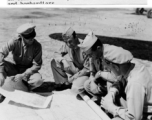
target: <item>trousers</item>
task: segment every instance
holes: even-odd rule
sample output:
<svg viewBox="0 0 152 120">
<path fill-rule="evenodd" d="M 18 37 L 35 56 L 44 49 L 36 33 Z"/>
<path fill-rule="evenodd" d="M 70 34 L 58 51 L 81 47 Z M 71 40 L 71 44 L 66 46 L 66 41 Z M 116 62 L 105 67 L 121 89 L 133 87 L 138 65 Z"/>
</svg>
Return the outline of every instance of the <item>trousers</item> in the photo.
<svg viewBox="0 0 152 120">
<path fill-rule="evenodd" d="M 60 63 L 56 62 L 55 58 L 54 60 L 53 58 L 51 61 L 51 67 L 54 79 L 56 83 L 61 83 L 68 82 L 68 75 L 66 74 L 72 75 L 76 74 L 79 70 L 73 63 L 74 62 L 68 61 L 66 62 L 68 63 L 70 67 L 68 69 L 64 69 L 64 65 Z M 89 79 L 88 78 L 87 76 L 81 76 L 83 77 L 79 77 L 72 82 L 72 88 L 71 88 L 74 92 L 79 93 L 84 86 L 84 82 Z M 61 65 L 56 65 L 59 64 Z M 62 67 L 57 67 L 60 66 Z"/>
<path fill-rule="evenodd" d="M 3 89 L 10 91 L 12 91 L 16 89 L 18 90 L 27 91 L 34 89 L 37 87 L 38 87 L 43 83 L 42 76 L 41 77 L 40 73 L 37 72 L 30 76 L 28 82 L 26 81 L 22 81 L 24 80 L 18 81 L 16 82 L 11 79 L 11 76 L 15 76 L 17 74 L 21 74 L 26 71 L 27 68 L 21 68 L 15 65 L 15 64 L 8 61 L 4 61 L 4 72 L 1 74 L 4 74 L 6 78 L 3 85 L 2 86 Z"/>
</svg>

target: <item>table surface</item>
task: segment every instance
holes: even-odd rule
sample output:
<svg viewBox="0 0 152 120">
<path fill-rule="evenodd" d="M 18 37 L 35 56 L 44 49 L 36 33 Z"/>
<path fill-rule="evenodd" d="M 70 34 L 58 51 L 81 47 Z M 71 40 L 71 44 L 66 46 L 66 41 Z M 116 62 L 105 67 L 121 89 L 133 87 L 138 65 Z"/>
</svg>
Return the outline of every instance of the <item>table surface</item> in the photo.
<svg viewBox="0 0 152 120">
<path fill-rule="evenodd" d="M 34 108 L 13 102 L 12 101 L 8 102 L 7 103 L 7 99 L 2 103 L 0 105 L 0 120 L 100 120 L 102 119 L 83 101 L 77 100 L 75 94 L 69 90 L 66 90 L 61 92 L 56 92 L 53 94 L 53 98 L 49 105 L 46 109 L 40 109 Z"/>
</svg>

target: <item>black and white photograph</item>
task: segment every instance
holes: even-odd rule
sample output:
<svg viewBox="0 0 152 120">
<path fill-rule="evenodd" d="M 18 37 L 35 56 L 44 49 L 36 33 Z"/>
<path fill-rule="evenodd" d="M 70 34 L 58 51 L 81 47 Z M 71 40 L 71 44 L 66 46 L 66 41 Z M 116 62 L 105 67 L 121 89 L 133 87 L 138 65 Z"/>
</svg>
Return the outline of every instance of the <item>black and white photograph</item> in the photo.
<svg viewBox="0 0 152 120">
<path fill-rule="evenodd" d="M 151 120 L 152 118 L 152 32 L 152 7 L 113 7 L 115 8 L 107 7 L 66 7 L 58 7 L 54 8 L 0 8 L 0 93 L 0 120 Z"/>
</svg>

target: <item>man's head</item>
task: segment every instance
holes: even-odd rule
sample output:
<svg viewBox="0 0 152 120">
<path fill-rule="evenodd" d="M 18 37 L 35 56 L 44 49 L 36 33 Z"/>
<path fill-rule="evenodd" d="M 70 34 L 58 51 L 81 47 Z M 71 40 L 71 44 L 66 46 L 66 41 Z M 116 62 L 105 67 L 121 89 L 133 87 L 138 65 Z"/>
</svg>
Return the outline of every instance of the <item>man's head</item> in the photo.
<svg viewBox="0 0 152 120">
<path fill-rule="evenodd" d="M 82 44 L 77 45 L 82 48 L 86 54 L 94 59 L 98 59 L 98 58 L 102 57 L 103 53 L 103 45 L 101 41 L 96 37 L 92 31 L 90 32 L 89 32 L 87 36 L 85 38 Z"/>
<path fill-rule="evenodd" d="M 35 28 L 36 26 L 33 25 L 29 23 L 25 23 L 27 24 L 24 24 L 20 26 L 17 28 L 17 32 L 23 39 L 26 44 L 31 45 L 34 41 L 34 39 L 36 35 Z"/>
<path fill-rule="evenodd" d="M 124 75 L 130 66 L 131 65 L 130 61 L 133 59 L 133 55 L 131 54 L 132 53 L 126 50 L 121 47 L 117 47 L 113 45 L 109 45 L 105 47 L 103 53 L 103 58 L 104 56 L 103 62 L 102 62 L 104 66 L 110 70 L 116 77 L 119 76 Z"/>
<path fill-rule="evenodd" d="M 71 48 L 77 48 L 77 46 L 79 43 L 79 41 L 76 35 L 76 33 L 70 26 L 67 30 L 66 28 L 66 31 L 62 33 L 62 37 L 64 41 L 67 45 L 68 46 Z"/>
</svg>

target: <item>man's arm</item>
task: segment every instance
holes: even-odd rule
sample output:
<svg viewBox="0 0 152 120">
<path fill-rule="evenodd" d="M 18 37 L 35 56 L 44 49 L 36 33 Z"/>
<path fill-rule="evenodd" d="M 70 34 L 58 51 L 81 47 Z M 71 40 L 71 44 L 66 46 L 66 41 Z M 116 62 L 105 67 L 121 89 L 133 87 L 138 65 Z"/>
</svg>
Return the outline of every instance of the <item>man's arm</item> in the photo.
<svg viewBox="0 0 152 120">
<path fill-rule="evenodd" d="M 76 79 L 79 77 L 89 75 L 89 70 L 86 68 L 84 68 L 72 76 L 71 77 L 69 80 L 70 84 L 71 83 Z"/>
<path fill-rule="evenodd" d="M 92 76 L 93 68 L 92 63 L 92 59 L 88 57 L 87 57 L 84 62 L 83 67 L 84 65 L 83 69 L 78 72 L 72 76 L 69 80 L 69 82 L 72 82 L 79 77 L 83 76 L 87 76 L 91 73 Z"/>
<path fill-rule="evenodd" d="M 0 64 L 1 68 L 0 66 L 0 72 L 4 72 L 4 67 L 3 62 L 4 58 L 8 56 L 9 52 L 13 50 L 15 45 L 15 39 L 8 41 L 5 45 L 1 47 L 0 52 Z"/>
<path fill-rule="evenodd" d="M 134 83 L 130 85 L 127 89 L 127 108 L 120 107 L 117 111 L 114 111 L 114 115 L 117 116 L 118 116 L 125 120 L 141 120 L 143 112 L 144 102 L 145 95 L 146 91 L 144 87 L 140 84 L 138 83 Z"/>
<path fill-rule="evenodd" d="M 58 62 L 60 62 L 65 59 L 64 57 L 67 53 L 68 55 L 68 50 L 66 49 L 68 49 L 66 44 L 64 43 L 63 43 L 60 49 L 54 53 L 54 56 Z"/>
<path fill-rule="evenodd" d="M 127 108 L 121 107 L 119 107 L 113 104 L 113 101 L 109 101 L 110 98 L 115 99 L 116 94 L 121 91 L 119 91 L 114 87 L 115 86 L 111 87 L 108 93 L 105 98 L 103 98 L 102 102 L 101 100 L 102 107 L 106 109 L 110 112 L 116 117 L 117 116 L 123 119 L 124 120 L 141 120 L 143 112 L 144 102 L 144 100 L 146 92 L 145 88 L 140 84 L 138 83 L 132 83 L 128 86 L 127 87 L 127 92 L 126 90 L 127 100 Z"/>
<path fill-rule="evenodd" d="M 108 82 L 113 83 L 117 81 L 117 80 L 111 72 L 105 71 L 98 71 L 97 73 L 97 77 L 99 77 L 104 78 L 102 79 Z"/>
</svg>

